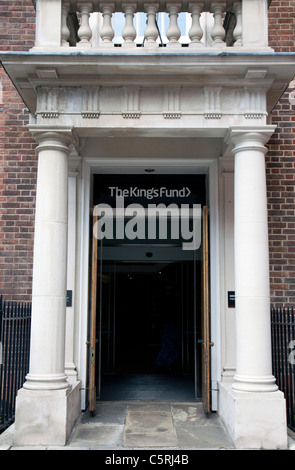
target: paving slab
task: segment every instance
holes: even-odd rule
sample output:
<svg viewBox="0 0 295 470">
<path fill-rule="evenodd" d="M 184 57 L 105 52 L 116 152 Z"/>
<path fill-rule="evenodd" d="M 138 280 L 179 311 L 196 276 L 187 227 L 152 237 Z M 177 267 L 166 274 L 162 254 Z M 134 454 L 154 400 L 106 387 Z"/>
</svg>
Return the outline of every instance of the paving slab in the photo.
<svg viewBox="0 0 295 470">
<path fill-rule="evenodd" d="M 124 430 L 124 425 L 110 425 L 84 424 L 80 423 L 77 428 L 69 444 L 70 447 L 85 447 L 90 448 L 100 446 L 109 446 L 120 447 L 122 446 Z"/>
<path fill-rule="evenodd" d="M 224 429 L 220 426 L 209 426 L 199 425 L 195 423 L 189 422 L 184 426 L 183 423 L 175 423 L 175 427 L 177 438 L 179 448 L 213 448 L 217 449 L 234 448 L 232 443 Z"/>
<path fill-rule="evenodd" d="M 233 448 L 232 442 L 228 436 L 218 415 L 214 413 L 206 414 L 201 403 L 194 404 L 171 404 L 171 411 L 173 418 L 175 430 L 179 447 L 206 448 Z"/>
<path fill-rule="evenodd" d="M 127 403 L 105 402 L 107 403 L 98 403 L 96 406 L 96 411 L 95 416 L 91 416 L 89 411 L 84 412 L 81 418 L 81 424 L 87 424 L 85 423 L 94 424 L 115 424 L 122 425 L 125 423 L 127 408 Z"/>
<path fill-rule="evenodd" d="M 167 446 L 171 447 L 177 446 L 177 438 L 175 432 L 173 421 L 169 405 L 156 405 L 152 404 L 139 406 L 130 405 L 127 410 L 126 421 L 124 435 L 124 446 L 141 447 L 159 446 L 160 447 Z"/>
<path fill-rule="evenodd" d="M 171 404 L 171 410 L 174 422 L 179 423 L 184 423 L 189 422 L 199 424 L 206 426 L 211 425 L 219 425 L 220 421 L 219 417 L 216 413 L 212 413 L 206 414 L 203 407 L 202 403 L 198 403 L 194 404 L 193 403 L 189 404 Z"/>
</svg>

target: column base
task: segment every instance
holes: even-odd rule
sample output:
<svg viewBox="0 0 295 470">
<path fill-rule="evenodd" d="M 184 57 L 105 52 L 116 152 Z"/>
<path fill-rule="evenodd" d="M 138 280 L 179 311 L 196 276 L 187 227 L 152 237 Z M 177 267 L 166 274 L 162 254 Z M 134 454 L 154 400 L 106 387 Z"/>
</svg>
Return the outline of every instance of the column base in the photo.
<svg viewBox="0 0 295 470">
<path fill-rule="evenodd" d="M 65 372 L 67 377 L 67 381 L 69 384 L 73 384 L 78 380 L 78 376 L 75 364 L 73 363 L 66 363 L 65 366 Z"/>
<path fill-rule="evenodd" d="M 81 382 L 77 381 L 64 390 L 29 390 L 23 388 L 19 390 L 16 401 L 14 445 L 42 446 L 55 445 L 61 446 L 66 444 L 69 438 L 75 424 L 80 414 L 80 407 L 81 399 L 80 394 L 81 386 Z"/>
<path fill-rule="evenodd" d="M 234 378 L 234 382 L 232 384 L 232 388 L 237 391 L 248 392 L 274 392 L 278 390 L 278 386 L 276 385 L 275 378 L 273 375 L 266 376 L 260 377 L 260 381 L 256 376 L 244 376 L 246 375 L 240 376 L 235 374 Z"/>
<path fill-rule="evenodd" d="M 287 437 L 286 408 L 284 395 L 281 391 L 267 392 L 245 392 L 237 391 L 232 388 L 232 384 L 221 382 L 219 385 L 219 402 L 218 411 L 236 448 L 245 449 L 287 449 Z"/>
</svg>

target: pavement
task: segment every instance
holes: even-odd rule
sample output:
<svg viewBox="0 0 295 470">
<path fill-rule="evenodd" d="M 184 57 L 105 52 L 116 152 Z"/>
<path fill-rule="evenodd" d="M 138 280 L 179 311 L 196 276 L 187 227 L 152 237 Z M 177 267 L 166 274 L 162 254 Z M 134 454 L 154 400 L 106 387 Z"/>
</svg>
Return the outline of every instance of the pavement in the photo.
<svg viewBox="0 0 295 470">
<path fill-rule="evenodd" d="M 216 413 L 205 415 L 202 403 L 194 402 L 174 402 L 170 403 L 164 402 L 99 402 L 97 406 L 96 416 L 92 417 L 87 410 L 82 414 L 66 446 L 59 447 L 55 446 L 42 447 L 30 446 L 13 446 L 13 425 L 0 435 L 0 450 L 111 450 L 115 451 L 126 450 L 150 450 L 154 449 L 177 450 L 231 450 L 235 448 L 220 419 Z M 295 450 L 295 443 L 294 436 L 289 435 L 289 449 Z"/>
<path fill-rule="evenodd" d="M 89 417 L 88 413 L 84 414 L 69 444 L 70 447 L 83 444 L 92 448 L 105 446 L 115 448 L 127 449 L 152 448 L 171 448 L 175 449 L 184 448 L 234 448 L 217 414 L 211 414 L 206 417 L 201 403 L 159 403 L 146 402 L 142 403 L 106 402 L 97 405 L 97 412 L 94 418 Z"/>
<path fill-rule="evenodd" d="M 217 413 L 205 414 L 202 404 L 197 402 L 189 403 L 145 402 L 110 402 L 98 402 L 96 409 L 96 413 L 93 418 L 87 411 L 82 414 L 66 446 L 58 447 L 54 446 L 38 447 L 38 449 L 55 450 L 59 449 L 78 450 L 101 450 L 158 449 L 162 448 L 169 449 L 233 449 L 234 447 Z M 36 447 L 13 446 L 13 425 L 7 431 L 0 436 L 0 449 L 21 450 L 37 450 Z"/>
</svg>

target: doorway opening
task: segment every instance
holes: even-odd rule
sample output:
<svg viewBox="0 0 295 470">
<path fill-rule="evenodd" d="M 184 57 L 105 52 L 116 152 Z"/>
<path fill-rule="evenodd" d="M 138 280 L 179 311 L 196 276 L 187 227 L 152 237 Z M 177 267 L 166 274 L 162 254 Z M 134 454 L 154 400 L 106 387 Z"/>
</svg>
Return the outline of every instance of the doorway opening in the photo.
<svg viewBox="0 0 295 470">
<path fill-rule="evenodd" d="M 119 262 L 102 264 L 101 347 L 101 384 L 97 375 L 96 391 L 101 400 L 123 399 L 178 400 L 186 401 L 201 397 L 201 367 L 200 363 L 201 317 L 200 292 L 196 292 L 194 287 L 196 276 L 200 276 L 200 263 L 192 261 L 144 263 Z"/>
<path fill-rule="evenodd" d="M 91 353 L 92 373 L 95 386 L 95 400 L 129 400 L 188 401 L 202 400 L 203 344 L 202 322 L 203 308 L 202 298 L 203 282 L 202 274 L 203 266 L 202 245 L 194 250 L 184 250 L 180 239 L 174 240 L 169 231 L 166 238 L 158 235 L 156 240 L 123 237 L 97 240 L 96 288 L 95 351 Z M 153 188 L 155 195 L 161 195 L 157 202 L 163 203 L 167 202 L 180 205 L 186 193 L 185 203 L 204 205 L 206 200 L 206 175 L 185 175 L 181 183 L 177 175 L 160 175 L 144 178 L 137 175 L 109 175 L 107 181 L 96 174 L 94 180 L 94 205 L 101 203 L 112 205 L 112 197 L 122 193 L 131 197 L 128 202 L 134 203 L 133 195 L 145 208 L 150 201 L 144 196 L 150 193 L 145 190 Z M 124 193 L 124 188 L 130 190 Z"/>
</svg>

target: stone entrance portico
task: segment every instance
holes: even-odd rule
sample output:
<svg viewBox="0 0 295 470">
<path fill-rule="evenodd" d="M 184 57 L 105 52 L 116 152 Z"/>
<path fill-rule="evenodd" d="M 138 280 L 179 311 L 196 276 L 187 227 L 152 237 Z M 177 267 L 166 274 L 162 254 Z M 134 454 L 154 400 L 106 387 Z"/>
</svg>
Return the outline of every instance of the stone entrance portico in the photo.
<svg viewBox="0 0 295 470">
<path fill-rule="evenodd" d="M 287 446 L 284 396 L 277 389 L 271 367 L 271 352 L 269 306 L 268 261 L 265 176 L 264 164 L 265 144 L 274 130 L 269 125 L 258 128 L 246 128 L 238 127 L 230 129 L 225 138 L 226 143 L 231 143 L 235 160 L 235 252 L 240 255 L 235 257 L 236 313 L 237 328 L 236 333 L 237 367 L 232 384 L 220 382 L 219 387 L 218 412 L 225 422 L 236 445 L 258 447 L 262 445 L 271 446 L 272 438 L 281 449 Z M 74 131 L 65 128 L 50 130 L 38 126 L 30 128 L 38 141 L 39 164 L 37 198 L 34 272 L 33 306 L 31 358 L 30 370 L 23 388 L 18 394 L 17 405 L 15 444 L 65 444 L 79 414 L 81 382 L 68 384 L 64 371 L 67 259 L 68 156 L 70 151 L 70 142 L 74 142 Z M 274 414 L 277 415 L 276 428 L 270 433 Z M 248 430 L 248 414 L 252 415 L 250 436 Z M 253 271 L 253 258 L 258 268 Z M 49 427 L 54 432 L 50 438 Z M 268 414 L 270 403 L 272 412 Z M 261 420 L 266 424 L 262 428 Z M 45 263 L 48 269 L 43 269 Z"/>
<path fill-rule="evenodd" d="M 210 286 L 212 357 L 211 377 L 212 409 L 218 412 L 236 446 L 252 448 L 287 448 L 287 434 L 284 396 L 278 390 L 272 373 L 271 358 L 268 238 L 265 163 L 266 144 L 274 131 L 266 117 L 293 76 L 295 57 L 276 54 L 267 46 L 267 0 L 185 2 L 151 3 L 89 2 L 46 1 L 38 0 L 37 5 L 37 27 L 36 46 L 28 53 L 6 53 L 1 55 L 2 62 L 32 114 L 30 129 L 38 144 L 38 175 L 36 203 L 30 370 L 16 400 L 15 445 L 65 445 L 81 411 L 87 404 L 87 333 L 89 313 L 89 275 L 91 188 L 91 176 L 96 173 L 139 173 L 151 165 L 160 173 L 202 172 L 207 175 L 210 218 L 211 282 Z M 145 12 L 148 18 L 144 47 L 137 47 L 131 21 L 135 12 Z M 181 47 L 177 19 L 180 12 L 193 13 L 188 47 Z M 169 13 L 171 22 L 166 35 L 167 45 L 160 48 L 155 25 L 156 11 Z M 111 18 L 115 11 L 124 13 L 126 21 L 121 47 L 114 47 Z M 223 12 L 235 14 L 236 25 L 227 41 L 221 20 Z M 236 291 L 236 309 L 229 309 L 226 300 L 227 291 Z M 73 291 L 73 306 L 66 308 L 66 293 L 69 288 Z M 210 40 L 203 42 L 203 31 Z M 74 19 L 80 18 L 79 29 Z"/>
</svg>

